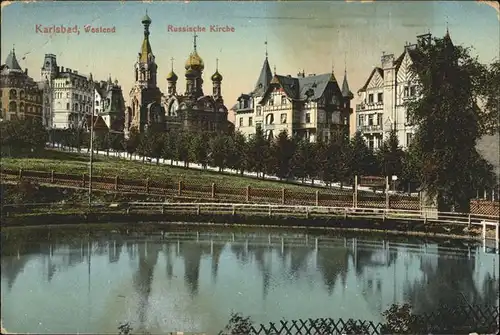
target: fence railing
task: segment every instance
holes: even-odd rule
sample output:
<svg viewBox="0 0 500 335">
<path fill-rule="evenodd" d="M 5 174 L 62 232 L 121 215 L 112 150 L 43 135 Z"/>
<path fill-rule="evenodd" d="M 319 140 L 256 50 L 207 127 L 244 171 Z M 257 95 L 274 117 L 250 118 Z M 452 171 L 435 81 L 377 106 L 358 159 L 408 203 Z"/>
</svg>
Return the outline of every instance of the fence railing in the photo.
<svg viewBox="0 0 500 335">
<path fill-rule="evenodd" d="M 127 179 L 116 176 L 92 176 L 92 189 L 102 191 L 151 195 L 169 198 L 194 199 L 210 199 L 215 201 L 232 202 L 262 203 L 288 205 L 295 205 L 372 208 L 377 208 L 409 210 L 420 210 L 420 199 L 401 194 L 381 193 L 370 192 L 357 190 L 346 190 L 322 188 L 308 191 L 290 187 L 273 188 L 237 187 L 226 184 L 203 184 L 192 181 L 176 180 L 169 178 L 158 180 L 147 178 L 140 180 Z M 88 174 L 63 174 L 52 171 L 38 171 L 1 169 L 1 180 L 11 181 L 28 180 L 35 182 L 77 188 L 88 188 L 89 178 Z M 471 214 L 500 215 L 500 207 L 497 202 L 472 200 L 471 205 Z"/>
<path fill-rule="evenodd" d="M 430 313 L 411 315 L 405 320 L 394 320 L 385 324 L 351 319 L 347 320 L 326 318 L 275 322 L 266 325 L 250 326 L 249 335 L 264 335 L 270 334 L 279 335 L 283 334 L 322 335 L 326 334 L 330 335 L 353 334 L 376 335 L 400 333 L 411 334 L 457 334 L 480 333 L 498 333 L 499 308 L 494 306 L 474 306 L 455 306 L 451 307 L 443 306 Z"/>
</svg>

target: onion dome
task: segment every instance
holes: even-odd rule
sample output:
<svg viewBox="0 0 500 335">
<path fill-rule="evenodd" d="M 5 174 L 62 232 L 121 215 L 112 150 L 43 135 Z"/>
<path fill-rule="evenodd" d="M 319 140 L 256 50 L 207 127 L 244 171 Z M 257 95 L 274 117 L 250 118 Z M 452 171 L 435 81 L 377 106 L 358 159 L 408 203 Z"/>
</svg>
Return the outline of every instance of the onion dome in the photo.
<svg viewBox="0 0 500 335">
<path fill-rule="evenodd" d="M 204 63 L 202 59 L 198 54 L 196 50 L 191 53 L 186 62 L 185 67 L 186 70 L 193 69 L 191 70 L 203 71 L 204 67 Z"/>
<path fill-rule="evenodd" d="M 219 82 L 222 81 L 223 78 L 221 74 L 217 71 L 211 76 L 211 80 L 215 82 Z"/>
<path fill-rule="evenodd" d="M 167 76 L 167 81 L 171 81 L 172 82 L 177 81 L 178 77 L 175 73 L 174 71 L 170 71 L 170 72 Z"/>
<path fill-rule="evenodd" d="M 145 24 L 146 23 L 150 24 L 152 22 L 150 17 L 147 14 L 147 12 L 143 18 L 142 17 L 141 23 Z"/>
</svg>

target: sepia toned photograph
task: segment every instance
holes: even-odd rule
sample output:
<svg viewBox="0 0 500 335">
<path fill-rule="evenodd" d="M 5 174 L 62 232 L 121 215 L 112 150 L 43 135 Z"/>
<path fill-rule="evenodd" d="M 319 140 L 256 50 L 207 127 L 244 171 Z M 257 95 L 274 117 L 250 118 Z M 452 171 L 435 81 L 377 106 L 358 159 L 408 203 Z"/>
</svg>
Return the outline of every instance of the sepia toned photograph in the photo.
<svg viewBox="0 0 500 335">
<path fill-rule="evenodd" d="M 282 335 L 497 334 L 500 330 L 500 134 L 500 6 L 494 1 L 5 1 L 1 3 L 0 134 L 1 334 L 131 334 Z"/>
</svg>

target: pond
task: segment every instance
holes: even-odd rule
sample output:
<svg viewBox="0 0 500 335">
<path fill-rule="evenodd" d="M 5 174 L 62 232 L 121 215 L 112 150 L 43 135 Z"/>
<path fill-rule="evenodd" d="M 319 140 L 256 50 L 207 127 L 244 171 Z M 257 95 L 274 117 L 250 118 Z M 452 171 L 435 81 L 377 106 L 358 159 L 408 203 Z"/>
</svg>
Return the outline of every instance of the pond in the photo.
<svg viewBox="0 0 500 335">
<path fill-rule="evenodd" d="M 302 231 L 203 229 L 196 231 L 163 226 L 144 231 L 122 227 L 114 230 L 77 228 L 27 229 L 2 229 L 1 287 L 1 312 L 3 325 L 9 332 L 58 333 L 118 333 L 118 324 L 129 322 L 135 331 L 148 331 L 153 334 L 175 331 L 203 331 L 214 335 L 227 324 L 231 311 L 239 312 L 258 323 L 278 322 L 283 319 L 314 318 L 325 317 L 382 321 L 381 313 L 393 303 L 410 302 L 418 312 L 429 311 L 443 304 L 498 304 L 498 290 L 499 282 L 498 255 L 485 253 L 480 246 L 449 241 L 428 241 L 353 235 L 306 233 Z"/>
</svg>

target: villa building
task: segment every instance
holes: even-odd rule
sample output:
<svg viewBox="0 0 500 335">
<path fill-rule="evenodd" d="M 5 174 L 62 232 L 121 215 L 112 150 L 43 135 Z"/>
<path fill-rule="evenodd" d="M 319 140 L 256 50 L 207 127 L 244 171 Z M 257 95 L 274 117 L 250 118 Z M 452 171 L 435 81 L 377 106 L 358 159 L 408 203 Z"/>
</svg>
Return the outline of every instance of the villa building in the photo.
<svg viewBox="0 0 500 335">
<path fill-rule="evenodd" d="M 247 136 L 255 134 L 257 127 L 261 127 L 267 137 L 272 138 L 278 135 L 281 131 L 286 130 L 289 135 L 299 137 L 312 142 L 319 140 L 327 141 L 348 136 L 349 132 L 349 121 L 352 110 L 350 105 L 353 95 L 349 88 L 346 72 L 341 88 L 333 72 L 319 75 L 313 74 L 306 75 L 304 70 L 295 77 L 271 74 L 267 54 L 254 90 L 250 93 L 240 95 L 238 102 L 233 108 L 235 112 L 235 128 Z"/>
<path fill-rule="evenodd" d="M 421 47 L 431 43 L 432 39 L 431 33 L 417 36 L 417 44 L 407 44 L 399 57 L 395 58 L 393 54 L 383 54 L 381 58 L 381 66 L 373 69 L 364 85 L 358 92 L 361 98 L 361 103 L 356 105 L 356 130 L 361 132 L 371 149 L 379 148 L 391 129 L 395 128 L 400 145 L 404 148 L 408 148 L 414 136 L 415 128 L 408 116 L 405 104 L 408 100 L 417 98 L 419 94 L 419 80 L 411 70 L 412 64 L 418 60 L 417 46 Z M 451 41 L 448 31 L 444 38 Z"/>
</svg>

